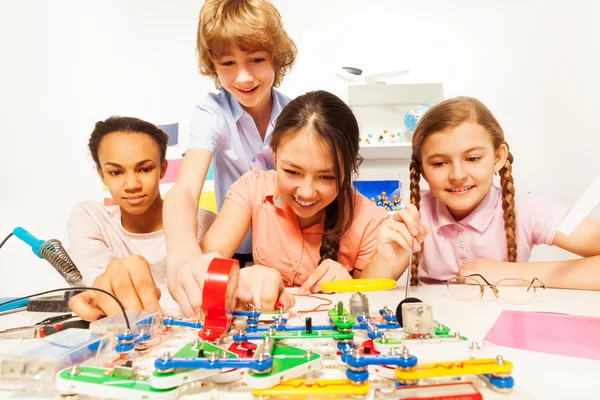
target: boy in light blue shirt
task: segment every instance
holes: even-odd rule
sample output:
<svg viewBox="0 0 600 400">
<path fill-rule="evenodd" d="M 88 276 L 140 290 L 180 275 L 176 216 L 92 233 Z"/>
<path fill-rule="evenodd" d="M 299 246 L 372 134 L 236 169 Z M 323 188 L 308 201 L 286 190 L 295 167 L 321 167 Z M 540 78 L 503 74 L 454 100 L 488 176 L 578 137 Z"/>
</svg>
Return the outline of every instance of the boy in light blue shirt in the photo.
<svg viewBox="0 0 600 400">
<path fill-rule="evenodd" d="M 192 119 L 189 148 L 184 158 L 177 181 L 165 198 L 163 219 L 167 248 L 168 289 L 187 317 L 195 317 L 201 307 L 202 287 L 207 266 L 216 254 L 202 255 L 196 237 L 196 217 L 200 195 L 211 161 L 214 166 L 214 180 L 217 204 L 220 209 L 228 189 L 237 179 L 255 165 L 261 169 L 274 169 L 273 155 L 269 146 L 270 134 L 282 109 L 290 100 L 275 89 L 294 63 L 297 51 L 295 45 L 283 28 L 280 14 L 269 0 L 207 0 L 201 10 L 198 28 L 197 46 L 201 73 L 213 78 L 220 93 L 208 95 L 202 104 L 196 106 Z M 235 256 L 242 266 L 252 260 L 251 236 L 249 231 Z"/>
<path fill-rule="evenodd" d="M 216 94 L 210 93 L 203 102 L 195 107 L 192 118 L 189 148 L 194 149 L 199 148 L 211 151 L 214 168 L 216 201 L 219 210 L 222 205 L 230 186 L 242 175 L 250 170 L 254 165 L 263 170 L 274 169 L 273 153 L 270 147 L 270 136 L 276 120 L 284 106 L 291 100 L 273 87 L 270 95 L 272 99 L 272 109 L 268 126 L 265 133 L 261 135 L 253 118 L 244 108 L 237 99 L 226 90 L 222 90 Z M 236 256 L 242 267 L 245 261 L 251 261 L 252 251 L 250 231 L 236 252 Z"/>
</svg>

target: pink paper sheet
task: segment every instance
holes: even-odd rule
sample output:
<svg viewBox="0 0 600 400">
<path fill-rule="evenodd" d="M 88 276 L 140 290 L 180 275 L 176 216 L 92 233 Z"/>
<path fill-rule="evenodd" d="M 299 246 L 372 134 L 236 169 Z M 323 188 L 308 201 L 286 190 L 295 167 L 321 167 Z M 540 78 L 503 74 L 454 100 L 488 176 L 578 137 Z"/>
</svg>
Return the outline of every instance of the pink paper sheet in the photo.
<svg viewBox="0 0 600 400">
<path fill-rule="evenodd" d="M 539 352 L 598 360 L 600 360 L 600 318 L 539 312 L 505 311 L 501 313 L 496 322 L 487 334 L 484 340 L 495 345 Z"/>
</svg>

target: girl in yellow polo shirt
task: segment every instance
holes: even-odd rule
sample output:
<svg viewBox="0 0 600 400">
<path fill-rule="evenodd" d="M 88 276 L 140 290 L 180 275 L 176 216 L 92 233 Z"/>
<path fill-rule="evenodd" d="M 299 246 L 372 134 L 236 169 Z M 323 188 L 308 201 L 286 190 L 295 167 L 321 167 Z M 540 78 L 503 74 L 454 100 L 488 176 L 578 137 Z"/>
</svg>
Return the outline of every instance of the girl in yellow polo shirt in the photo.
<svg viewBox="0 0 600 400">
<path fill-rule="evenodd" d="M 400 235 L 395 222 L 387 218 L 387 212 L 353 189 L 352 182 L 362 160 L 359 154 L 359 129 L 357 121 L 351 110 L 341 99 L 325 91 L 313 91 L 292 100 L 281 112 L 272 134 L 271 145 L 275 156 L 276 170 L 263 171 L 253 168 L 232 185 L 216 220 L 201 241 L 202 252 L 218 251 L 223 257 L 232 257 L 248 229 L 252 228 L 253 257 L 256 264 L 277 269 L 285 286 L 301 286 L 300 293 L 321 291 L 321 283 L 340 279 L 363 278 L 388 278 L 397 279 L 394 261 L 402 250 L 395 240 Z M 254 268 L 253 278 L 259 279 L 268 269 Z"/>
</svg>

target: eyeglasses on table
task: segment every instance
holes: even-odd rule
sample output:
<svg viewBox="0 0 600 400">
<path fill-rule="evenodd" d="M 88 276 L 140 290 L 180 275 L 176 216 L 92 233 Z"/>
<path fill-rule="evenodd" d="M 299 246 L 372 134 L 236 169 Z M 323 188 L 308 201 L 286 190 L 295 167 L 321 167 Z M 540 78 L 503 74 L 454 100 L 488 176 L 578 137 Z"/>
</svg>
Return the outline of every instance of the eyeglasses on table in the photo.
<svg viewBox="0 0 600 400">
<path fill-rule="evenodd" d="M 541 288 L 545 290 L 545 285 L 536 276 L 530 281 L 518 278 L 506 278 L 499 281 L 494 284 L 490 283 L 486 278 L 479 274 L 472 274 L 465 276 L 458 276 L 442 281 L 448 288 L 450 292 L 455 298 L 465 301 L 472 301 L 483 297 L 485 292 L 485 288 L 489 287 L 496 298 L 507 303 L 514 304 L 525 304 L 531 301 L 535 296 L 537 289 Z M 536 282 L 538 283 L 536 288 Z"/>
</svg>

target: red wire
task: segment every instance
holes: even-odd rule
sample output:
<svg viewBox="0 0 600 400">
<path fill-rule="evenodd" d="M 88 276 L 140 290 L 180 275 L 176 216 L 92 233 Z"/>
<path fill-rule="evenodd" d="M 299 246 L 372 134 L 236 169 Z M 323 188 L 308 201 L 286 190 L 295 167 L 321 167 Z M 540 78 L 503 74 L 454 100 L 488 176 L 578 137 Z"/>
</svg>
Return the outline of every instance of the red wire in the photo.
<svg viewBox="0 0 600 400">
<path fill-rule="evenodd" d="M 303 297 L 307 297 L 314 298 L 325 301 L 325 303 L 321 303 L 316 307 L 312 309 L 308 310 L 300 310 L 295 312 L 299 315 L 303 315 L 314 312 L 319 312 L 328 311 L 328 309 L 321 309 L 321 307 L 325 306 L 329 306 L 333 304 L 332 300 L 325 298 L 313 295 L 306 294 L 308 295 L 293 294 L 294 296 Z"/>
</svg>

